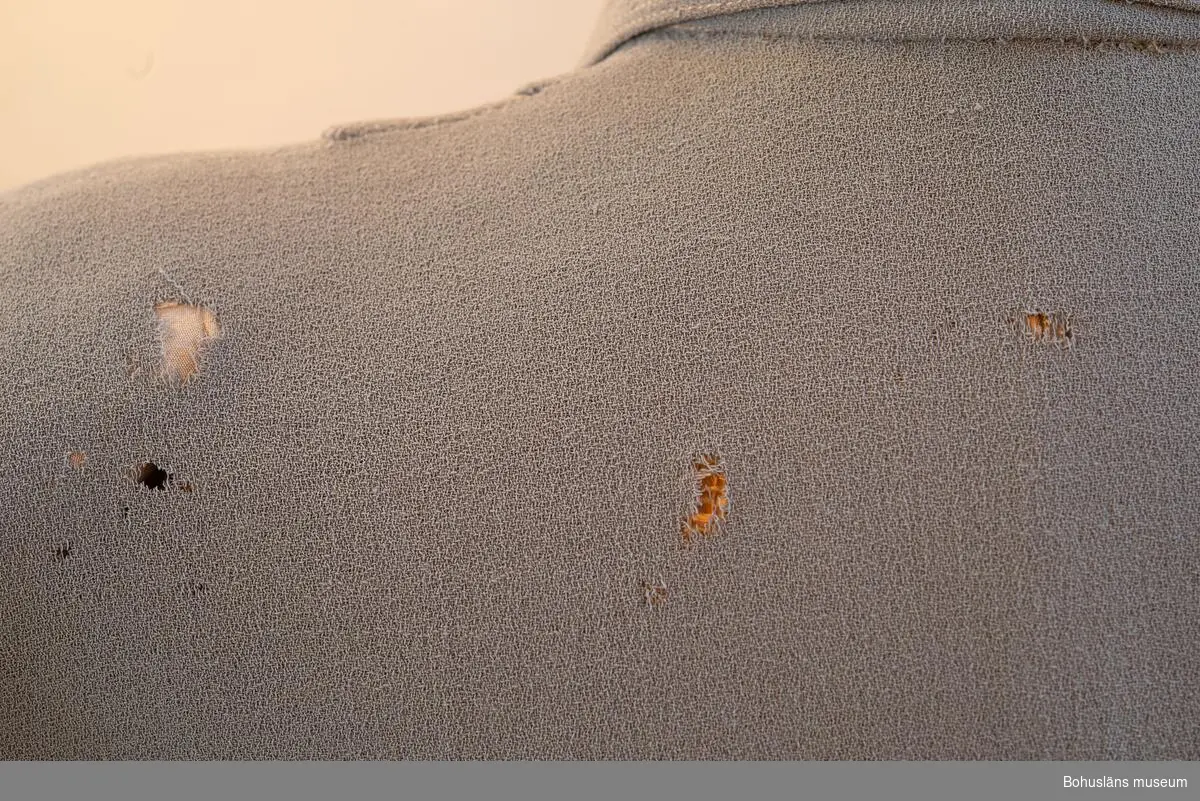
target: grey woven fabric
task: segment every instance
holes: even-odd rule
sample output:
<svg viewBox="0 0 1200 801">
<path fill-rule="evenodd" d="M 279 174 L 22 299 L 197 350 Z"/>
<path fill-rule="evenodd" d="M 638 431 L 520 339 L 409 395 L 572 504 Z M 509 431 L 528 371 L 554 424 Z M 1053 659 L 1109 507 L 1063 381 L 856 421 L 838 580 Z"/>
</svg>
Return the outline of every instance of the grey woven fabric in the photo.
<svg viewBox="0 0 1200 801">
<path fill-rule="evenodd" d="M 1194 3 L 1018 2 L 685 3 L 612 2 L 579 69 L 460 115 L 336 126 L 319 141 L 269 151 L 132 159 L 52 178 L 0 197 L 0 758 L 1158 759 L 1200 757 L 1200 414 L 1196 409 L 1200 336 L 1200 17 Z"/>
</svg>

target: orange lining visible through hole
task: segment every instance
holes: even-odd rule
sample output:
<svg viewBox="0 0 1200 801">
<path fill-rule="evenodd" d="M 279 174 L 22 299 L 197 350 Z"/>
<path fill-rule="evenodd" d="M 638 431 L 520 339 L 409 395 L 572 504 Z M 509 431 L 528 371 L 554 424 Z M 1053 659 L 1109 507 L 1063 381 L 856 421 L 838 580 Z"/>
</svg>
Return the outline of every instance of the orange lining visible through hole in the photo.
<svg viewBox="0 0 1200 801">
<path fill-rule="evenodd" d="M 86 453 L 74 451 L 67 454 L 67 459 L 71 467 L 78 469 L 82 468 L 87 458 Z"/>
<path fill-rule="evenodd" d="M 683 520 L 681 532 L 684 543 L 689 545 L 693 538 L 699 536 L 709 536 L 718 532 L 721 523 L 725 521 L 729 505 L 726 476 L 723 463 L 719 456 L 711 454 L 703 454 L 693 461 L 697 489 L 691 513 Z"/>
<path fill-rule="evenodd" d="M 1016 322 L 1024 331 L 1032 341 L 1054 343 L 1069 346 L 1073 339 L 1073 333 L 1069 316 L 1063 312 L 1048 313 L 1040 311 L 1027 311 L 1020 313 L 1015 319 L 1010 317 L 1010 322 Z"/>
<path fill-rule="evenodd" d="M 159 323 L 159 334 L 162 346 L 162 374 L 171 381 L 186 383 L 199 372 L 200 357 L 206 341 L 220 336 L 220 327 L 214 315 L 206 307 L 175 301 L 161 301 L 155 304 L 154 310 Z"/>
</svg>

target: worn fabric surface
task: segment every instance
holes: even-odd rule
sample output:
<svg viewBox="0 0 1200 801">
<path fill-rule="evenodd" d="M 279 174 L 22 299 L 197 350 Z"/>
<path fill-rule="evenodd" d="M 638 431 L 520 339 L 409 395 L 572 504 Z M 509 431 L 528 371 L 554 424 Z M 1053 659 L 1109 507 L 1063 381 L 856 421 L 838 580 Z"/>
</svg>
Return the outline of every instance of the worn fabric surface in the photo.
<svg viewBox="0 0 1200 801">
<path fill-rule="evenodd" d="M 688 3 L 627 0 L 606 10 L 582 67 L 486 107 L 438 118 L 339 125 L 319 141 L 265 152 L 198 154 L 122 161 L 37 182 L 0 199 L 0 758 L 1155 759 L 1200 757 L 1200 415 L 1197 411 L 1200 263 L 1200 18 L 1193 3 L 1009 2 Z M 682 535 L 720 495 L 726 520 Z M 720 461 L 722 493 L 694 460 Z"/>
</svg>

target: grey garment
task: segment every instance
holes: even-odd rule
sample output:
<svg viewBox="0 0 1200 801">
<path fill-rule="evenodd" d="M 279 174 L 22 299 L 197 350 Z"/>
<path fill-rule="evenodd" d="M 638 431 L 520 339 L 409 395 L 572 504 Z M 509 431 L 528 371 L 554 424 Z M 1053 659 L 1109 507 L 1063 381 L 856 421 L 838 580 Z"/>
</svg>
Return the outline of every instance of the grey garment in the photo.
<svg viewBox="0 0 1200 801">
<path fill-rule="evenodd" d="M 674 18 L 681 3 L 613 3 L 586 66 L 496 104 L 445 117 L 339 126 L 318 142 L 266 152 L 203 154 L 124 161 L 58 177 L 0 197 L 0 758 L 288 758 L 1195 759 L 1200 757 L 1200 415 L 1197 411 L 1200 259 L 1200 14 L 1148 4 L 1001 2 L 917 4 L 864 0 Z M 641 18 L 683 22 L 646 30 Z"/>
</svg>

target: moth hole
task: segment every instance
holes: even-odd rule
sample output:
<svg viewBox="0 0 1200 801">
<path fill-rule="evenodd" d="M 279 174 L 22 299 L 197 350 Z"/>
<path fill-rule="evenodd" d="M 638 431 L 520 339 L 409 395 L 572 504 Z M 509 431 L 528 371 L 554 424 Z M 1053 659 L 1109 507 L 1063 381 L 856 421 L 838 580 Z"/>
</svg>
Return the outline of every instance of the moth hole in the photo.
<svg viewBox="0 0 1200 801">
<path fill-rule="evenodd" d="M 152 462 L 146 462 L 138 465 L 133 469 L 133 478 L 135 482 L 154 490 L 165 490 L 169 477 L 168 472 Z"/>
</svg>

